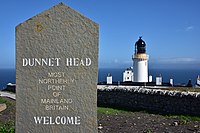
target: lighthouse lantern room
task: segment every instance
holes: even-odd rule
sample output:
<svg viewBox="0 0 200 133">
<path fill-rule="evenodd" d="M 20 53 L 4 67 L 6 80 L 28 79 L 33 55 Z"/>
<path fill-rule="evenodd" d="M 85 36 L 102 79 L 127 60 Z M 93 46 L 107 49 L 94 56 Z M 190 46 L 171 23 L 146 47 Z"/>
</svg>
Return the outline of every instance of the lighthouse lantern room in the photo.
<svg viewBox="0 0 200 133">
<path fill-rule="evenodd" d="M 146 45 L 144 41 L 143 42 L 142 37 L 139 37 L 138 41 L 135 44 L 135 52 L 132 58 L 133 60 L 133 66 L 134 78 L 134 82 L 148 82 L 148 61 L 149 57 L 146 53 Z"/>
</svg>

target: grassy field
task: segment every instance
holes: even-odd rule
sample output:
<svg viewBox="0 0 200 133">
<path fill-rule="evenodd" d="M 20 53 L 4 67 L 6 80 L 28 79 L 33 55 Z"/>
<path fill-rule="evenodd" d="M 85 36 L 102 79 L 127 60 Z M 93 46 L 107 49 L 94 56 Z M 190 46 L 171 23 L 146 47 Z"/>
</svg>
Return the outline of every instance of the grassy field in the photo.
<svg viewBox="0 0 200 133">
<path fill-rule="evenodd" d="M 0 97 L 0 103 L 5 103 L 7 104 L 7 108 L 6 111 L 1 112 L 0 115 L 0 133 L 14 133 L 15 131 L 15 127 L 14 129 L 15 123 L 15 117 L 12 116 L 15 116 L 15 101 L 7 98 Z M 122 108 L 103 107 L 102 107 L 98 107 L 97 110 L 98 115 L 105 116 L 103 117 L 107 118 L 107 116 L 114 116 L 119 115 L 128 117 L 130 113 L 131 114 L 134 114 L 140 112 L 141 112 L 144 114 L 151 114 L 148 116 L 151 116 L 152 112 L 141 111 L 137 110 L 130 110 Z M 162 115 L 164 117 L 168 119 L 177 119 L 181 121 L 182 123 L 180 124 L 185 124 L 189 123 L 193 121 L 200 121 L 200 117 L 187 116 L 179 115 Z M 155 115 L 159 115 L 161 114 L 153 114 Z M 131 115 L 130 117 L 132 117 Z M 10 117 L 11 116 L 13 117 Z"/>
<path fill-rule="evenodd" d="M 9 100 L 3 97 L 0 97 L 0 104 L 3 103 L 4 103 L 8 106 L 7 107 L 6 111 L 1 112 L 0 115 L 1 115 L 0 118 L 0 133 L 14 133 L 15 131 L 15 127 L 14 129 L 15 123 L 15 119 L 12 118 L 14 117 L 10 118 L 9 116 L 7 117 L 2 117 L 6 115 L 16 114 L 15 113 L 15 102 L 11 102 L 11 100 Z"/>
<path fill-rule="evenodd" d="M 128 111 L 130 110 L 125 109 L 106 107 L 98 107 L 98 120 L 99 124 L 103 126 L 102 131 L 102 133 L 105 132 L 115 133 L 116 132 L 125 132 L 129 133 L 133 132 L 150 133 L 154 133 L 159 132 L 157 133 L 166 132 L 185 132 L 189 133 L 200 132 L 200 117 L 189 116 L 177 115 L 166 115 L 150 112 L 149 112 L 142 110 L 135 110 Z"/>
<path fill-rule="evenodd" d="M 98 107 L 97 112 L 102 114 L 113 115 L 119 114 L 122 113 L 135 112 L 132 110 L 133 111 L 129 111 L 121 109 L 117 109 L 105 107 Z M 168 118 L 174 118 L 182 120 L 191 121 L 200 121 L 200 117 L 191 116 L 179 115 L 162 115 Z M 149 113 L 150 112 L 144 111 L 141 112 Z M 134 111 L 137 112 L 138 112 L 138 110 Z"/>
<path fill-rule="evenodd" d="M 109 115 L 113 115 L 121 113 L 130 112 L 128 111 L 117 109 L 110 108 L 102 107 L 98 107 L 97 109 L 97 113 L 99 113 Z"/>
</svg>

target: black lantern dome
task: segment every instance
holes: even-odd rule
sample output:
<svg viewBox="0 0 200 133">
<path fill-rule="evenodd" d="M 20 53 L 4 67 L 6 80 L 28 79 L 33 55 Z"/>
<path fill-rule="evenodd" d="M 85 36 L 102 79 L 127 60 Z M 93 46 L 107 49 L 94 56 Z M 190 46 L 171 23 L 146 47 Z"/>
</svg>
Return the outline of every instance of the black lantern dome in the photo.
<svg viewBox="0 0 200 133">
<path fill-rule="evenodd" d="M 143 42 L 142 37 L 139 37 L 138 41 L 135 43 L 135 54 L 147 53 L 146 52 L 146 45 L 144 41 Z"/>
</svg>

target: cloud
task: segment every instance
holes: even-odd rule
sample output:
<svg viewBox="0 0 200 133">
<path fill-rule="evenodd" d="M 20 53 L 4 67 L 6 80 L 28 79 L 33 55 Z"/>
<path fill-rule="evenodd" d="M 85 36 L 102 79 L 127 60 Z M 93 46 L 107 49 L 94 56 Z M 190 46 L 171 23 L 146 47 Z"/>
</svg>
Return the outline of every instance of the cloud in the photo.
<svg viewBox="0 0 200 133">
<path fill-rule="evenodd" d="M 200 58 L 182 57 L 178 57 L 174 58 L 150 58 L 149 63 L 149 68 L 168 68 L 166 69 L 175 68 L 198 68 L 199 70 L 200 62 Z M 130 67 L 133 66 L 133 61 L 131 60 L 121 60 L 116 58 L 116 59 L 104 61 L 100 61 L 99 64 L 99 68 L 123 68 L 125 69 Z"/>
<path fill-rule="evenodd" d="M 199 68 L 200 64 L 200 59 L 196 58 L 184 57 L 180 57 L 176 58 L 157 58 L 151 59 L 149 63 L 150 63 L 150 67 L 153 68 Z"/>
<path fill-rule="evenodd" d="M 164 63 L 169 64 L 177 64 L 184 63 L 182 64 L 189 63 L 200 62 L 200 60 L 195 58 L 185 57 L 179 57 L 177 58 L 164 58 L 154 59 L 153 63 L 154 62 L 162 63 L 166 64 Z"/>
<path fill-rule="evenodd" d="M 118 59 L 114 59 L 114 63 L 119 63 L 119 60 Z"/>
<path fill-rule="evenodd" d="M 194 30 L 195 27 L 191 25 L 184 28 L 179 29 L 175 30 L 178 32 L 187 32 L 193 30 Z"/>
<path fill-rule="evenodd" d="M 126 60 L 122 62 L 125 64 L 132 64 L 134 62 L 131 60 Z"/>
<path fill-rule="evenodd" d="M 194 62 L 198 59 L 190 58 L 172 58 L 168 60 L 168 62 L 175 63 L 187 63 Z"/>
<path fill-rule="evenodd" d="M 125 69 L 131 67 L 133 65 L 133 61 L 131 60 L 127 60 L 119 59 L 115 58 L 115 59 L 104 61 L 106 60 L 102 61 L 99 61 L 99 67 L 102 68 L 124 68 Z"/>
<path fill-rule="evenodd" d="M 194 26 L 189 26 L 185 28 L 185 31 L 189 31 L 194 29 Z"/>
</svg>

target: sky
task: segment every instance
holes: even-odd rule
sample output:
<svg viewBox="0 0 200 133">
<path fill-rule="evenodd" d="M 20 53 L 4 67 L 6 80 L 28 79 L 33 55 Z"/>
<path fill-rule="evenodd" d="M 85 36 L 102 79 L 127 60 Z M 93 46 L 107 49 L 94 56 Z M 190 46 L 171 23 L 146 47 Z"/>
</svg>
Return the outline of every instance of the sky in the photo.
<svg viewBox="0 0 200 133">
<path fill-rule="evenodd" d="M 146 43 L 147 49 L 147 53 L 149 56 L 149 67 L 152 68 L 200 68 L 200 7 L 200 0 L 61 0 L 1 0 L 0 9 L 0 68 L 15 68 L 15 27 L 19 24 L 59 3 L 63 2 L 67 5 L 76 10 L 85 16 L 91 19 L 100 25 L 99 42 L 99 68 L 126 68 L 132 66 L 132 56 L 134 52 L 134 45 L 140 35 Z"/>
</svg>

